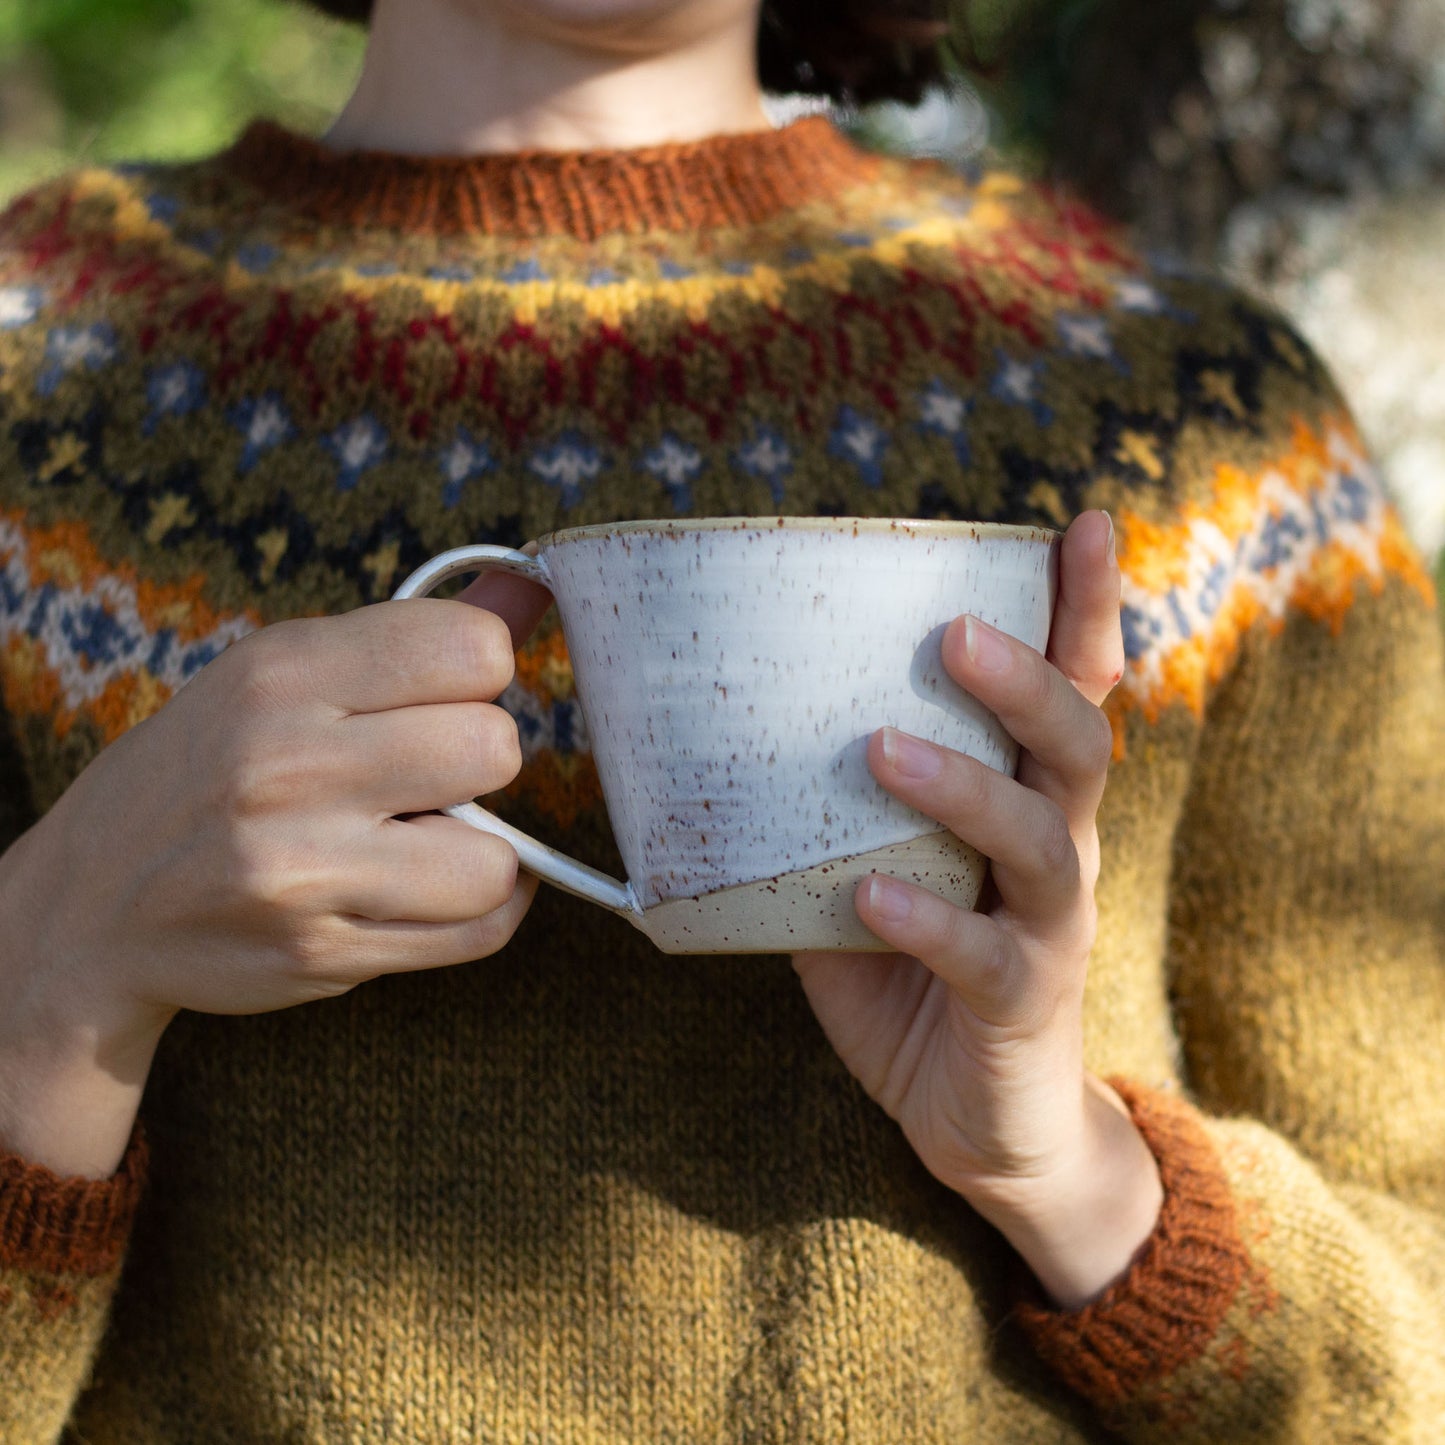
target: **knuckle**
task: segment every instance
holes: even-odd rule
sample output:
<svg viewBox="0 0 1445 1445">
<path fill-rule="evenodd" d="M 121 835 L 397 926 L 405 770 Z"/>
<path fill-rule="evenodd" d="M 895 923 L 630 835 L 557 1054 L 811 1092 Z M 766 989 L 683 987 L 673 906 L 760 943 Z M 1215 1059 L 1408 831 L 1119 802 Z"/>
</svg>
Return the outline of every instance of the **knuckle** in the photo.
<svg viewBox="0 0 1445 1445">
<path fill-rule="evenodd" d="M 457 613 L 456 644 L 460 662 L 468 674 L 476 677 L 479 685 L 492 697 L 504 690 L 514 676 L 515 662 L 510 633 L 505 623 L 497 614 L 481 608 L 465 604 L 465 611 Z"/>
<path fill-rule="evenodd" d="M 1104 682 L 1107 690 L 1111 691 L 1122 679 L 1126 670 L 1127 660 L 1121 628 L 1116 627 L 1111 636 L 1107 652 Z"/>
<path fill-rule="evenodd" d="M 227 875 L 231 888 L 247 905 L 269 912 L 284 912 L 291 900 L 295 880 L 280 851 L 261 830 L 243 826 L 233 831 L 227 864 Z"/>
<path fill-rule="evenodd" d="M 318 920 L 314 920 L 289 932 L 284 947 L 284 952 L 292 974 L 299 980 L 313 982 L 331 981 L 345 964 L 338 942 Z"/>
<path fill-rule="evenodd" d="M 1078 735 L 1079 765 L 1085 775 L 1095 777 L 1105 772 L 1112 760 L 1114 743 L 1112 726 L 1104 712 L 1098 708 L 1090 708 L 1087 721 L 1081 724 Z"/>
<path fill-rule="evenodd" d="M 240 820 L 253 819 L 270 811 L 276 798 L 271 755 L 267 751 L 243 746 L 238 749 L 215 774 L 213 785 L 214 801 L 224 817 Z"/>
<path fill-rule="evenodd" d="M 1027 664 L 1019 668 L 1020 676 L 1018 704 L 1021 711 L 1046 717 L 1057 704 L 1057 675 L 1051 665 L 1037 654 L 1031 654 Z"/>
<path fill-rule="evenodd" d="M 518 856 L 512 846 L 503 839 L 489 835 L 477 834 L 477 847 L 472 874 L 480 915 L 490 914 L 505 904 L 515 890 L 519 868 Z"/>
<path fill-rule="evenodd" d="M 515 664 L 506 624 L 496 615 L 455 599 L 422 598 L 390 601 L 363 608 L 348 616 L 365 622 L 365 662 L 370 668 L 387 676 L 413 678 L 433 674 L 444 676 L 460 697 L 501 691 L 511 679 Z"/>
<path fill-rule="evenodd" d="M 1008 998 L 1015 989 L 1017 970 L 1014 955 L 1007 939 L 1001 932 L 996 932 L 976 956 L 973 969 L 973 986 L 979 997 L 996 1004 Z"/>
<path fill-rule="evenodd" d="M 324 891 L 326 866 L 322 848 L 301 842 L 287 842 L 274 828 L 241 818 L 229 828 L 224 861 L 227 885 L 244 908 L 270 915 L 286 933 L 321 914 L 318 901 Z"/>
<path fill-rule="evenodd" d="M 501 950 L 510 940 L 516 931 L 521 915 L 515 911 L 498 907 L 478 916 L 467 925 L 463 932 L 463 938 L 469 957 L 475 958 L 487 957 Z"/>
<path fill-rule="evenodd" d="M 1080 875 L 1080 862 L 1076 845 L 1070 830 L 1067 818 L 1061 809 L 1051 803 L 1044 812 L 1038 835 L 1037 850 L 1041 870 L 1070 884 L 1076 883 Z"/>
<path fill-rule="evenodd" d="M 517 776 L 523 766 L 519 730 L 515 719 L 501 707 L 485 703 L 479 710 L 475 725 L 477 733 L 477 752 L 488 782 L 487 790 L 505 785 Z"/>
<path fill-rule="evenodd" d="M 951 810 L 956 820 L 961 821 L 976 817 L 989 803 L 994 780 L 985 764 L 974 758 L 960 754 L 960 760 L 954 763 L 950 789 Z"/>
<path fill-rule="evenodd" d="M 1080 885 L 1092 904 L 1095 890 L 1102 872 L 1101 850 L 1097 838 L 1097 834 L 1092 834 L 1086 846 L 1080 849 Z M 1092 921 L 1097 922 L 1097 917 Z"/>
<path fill-rule="evenodd" d="M 293 619 L 262 628 L 237 642 L 225 654 L 235 704 L 244 710 L 273 711 L 294 705 L 304 692 L 307 669 L 305 660 L 311 644 L 314 622 L 309 619 Z"/>
<path fill-rule="evenodd" d="M 225 817 L 241 820 L 256 819 L 279 814 L 294 808 L 316 780 L 316 771 L 308 753 L 298 748 L 267 745 L 258 739 L 238 739 L 216 771 L 212 789 L 216 802 Z"/>
<path fill-rule="evenodd" d="M 490 915 L 478 921 L 472 947 L 475 958 L 488 957 L 500 951 L 511 939 L 515 931 L 515 924 L 509 919 L 494 915 Z"/>
<path fill-rule="evenodd" d="M 276 926 L 276 920 L 289 913 L 295 894 L 295 882 L 284 864 L 271 851 L 242 842 L 232 849 L 227 869 L 227 884 L 240 906 L 259 919 L 267 919 L 265 927 Z"/>
</svg>

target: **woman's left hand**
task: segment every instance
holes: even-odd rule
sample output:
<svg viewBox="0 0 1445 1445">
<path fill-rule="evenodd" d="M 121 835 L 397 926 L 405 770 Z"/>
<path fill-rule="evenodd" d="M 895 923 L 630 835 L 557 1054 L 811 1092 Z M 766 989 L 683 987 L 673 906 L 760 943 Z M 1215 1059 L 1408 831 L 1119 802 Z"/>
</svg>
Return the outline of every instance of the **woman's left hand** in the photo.
<svg viewBox="0 0 1445 1445">
<path fill-rule="evenodd" d="M 1059 1305 L 1080 1308 L 1123 1274 L 1154 1227 L 1163 1196 L 1155 1163 L 1116 1095 L 1083 1068 L 1082 1006 L 1086 969 L 1096 930 L 1094 891 L 1100 865 L 1096 818 L 1112 751 L 1111 729 L 1099 706 L 1122 675 L 1123 655 L 1112 523 L 1095 511 L 1078 517 L 1062 541 L 1058 594 L 1047 657 L 973 619 L 958 619 L 945 634 L 942 659 L 952 678 L 994 712 L 1023 749 L 1016 781 L 960 754 L 883 729 L 869 741 L 869 766 L 888 792 L 945 825 L 992 860 L 990 898 L 983 911 L 964 911 L 920 888 L 876 875 L 860 884 L 855 904 L 862 922 L 897 953 L 796 955 L 794 963 L 816 1015 L 844 1063 L 900 1126 L 925 1166 L 1005 1233 Z"/>
</svg>

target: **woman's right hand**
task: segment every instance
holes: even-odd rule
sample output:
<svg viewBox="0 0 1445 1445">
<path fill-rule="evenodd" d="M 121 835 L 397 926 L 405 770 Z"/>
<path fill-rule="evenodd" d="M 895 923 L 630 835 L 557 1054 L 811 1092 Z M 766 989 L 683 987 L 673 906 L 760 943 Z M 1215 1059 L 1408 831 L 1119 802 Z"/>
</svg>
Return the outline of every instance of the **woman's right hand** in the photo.
<svg viewBox="0 0 1445 1445">
<path fill-rule="evenodd" d="M 342 616 L 281 622 L 242 639 L 205 668 L 156 713 L 100 753 L 49 813 L 0 860 L 0 1144 L 62 1173 L 107 1174 L 124 1151 L 154 1046 L 178 1009 L 249 1015 L 339 994 L 379 974 L 437 967 L 490 955 L 509 941 L 536 891 L 509 844 L 432 810 L 504 787 L 522 762 L 515 723 L 493 700 L 513 676 L 513 637 L 498 613 L 454 601 L 418 599 L 378 604 Z M 523 636 L 546 604 L 545 593 L 515 579 L 488 577 L 485 583 Z"/>
</svg>

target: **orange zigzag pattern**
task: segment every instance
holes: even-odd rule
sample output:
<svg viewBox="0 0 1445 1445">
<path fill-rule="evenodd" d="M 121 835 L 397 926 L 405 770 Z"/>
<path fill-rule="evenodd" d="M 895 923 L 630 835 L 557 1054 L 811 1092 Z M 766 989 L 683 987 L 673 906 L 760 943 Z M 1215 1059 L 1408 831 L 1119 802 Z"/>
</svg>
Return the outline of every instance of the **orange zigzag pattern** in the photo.
<svg viewBox="0 0 1445 1445">
<path fill-rule="evenodd" d="M 0 510 L 0 677 L 5 705 L 13 717 L 48 717 L 56 738 L 65 738 L 83 718 L 107 744 L 158 710 L 192 674 L 232 643 L 263 624 L 259 615 L 222 613 L 204 601 L 205 579 L 197 574 L 178 585 L 165 585 L 140 577 L 132 567 L 107 561 L 78 520 L 46 528 L 28 528 L 22 512 Z M 516 678 L 498 700 L 517 720 L 527 766 L 507 795 L 526 798 L 564 826 L 601 799 L 561 633 L 538 635 L 518 656 Z"/>
<path fill-rule="evenodd" d="M 82 715 L 94 724 L 107 743 L 157 710 L 200 666 L 260 623 L 253 615 L 232 616 L 216 610 L 203 599 L 205 579 L 197 574 L 176 585 L 159 584 L 103 557 L 80 521 L 66 521 L 47 528 L 28 528 L 20 511 L 0 511 L 0 672 L 6 706 L 14 716 L 49 715 L 58 738 L 68 734 Z"/>
<path fill-rule="evenodd" d="M 1217 470 L 1214 495 L 1206 505 L 1189 504 L 1177 522 L 1161 526 L 1125 508 L 1117 515 L 1127 667 L 1107 706 L 1115 727 L 1116 753 L 1122 755 L 1122 721 L 1129 712 L 1140 711 L 1153 722 L 1166 707 L 1181 705 L 1202 716 L 1208 689 L 1222 679 L 1238 654 L 1244 635 L 1257 624 L 1280 632 L 1290 610 L 1315 619 L 1338 633 L 1362 585 L 1377 594 L 1392 573 L 1432 601 L 1433 584 L 1386 496 L 1350 419 L 1335 416 L 1316 430 L 1296 419 L 1290 450 L 1255 474 L 1225 464 Z"/>
</svg>

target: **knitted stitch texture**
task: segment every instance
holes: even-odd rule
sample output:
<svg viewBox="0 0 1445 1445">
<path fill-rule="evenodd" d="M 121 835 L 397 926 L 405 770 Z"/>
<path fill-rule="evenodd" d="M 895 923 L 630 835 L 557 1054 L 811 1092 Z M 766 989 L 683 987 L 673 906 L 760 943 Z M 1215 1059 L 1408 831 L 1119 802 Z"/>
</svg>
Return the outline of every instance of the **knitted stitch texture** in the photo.
<svg viewBox="0 0 1445 1445">
<path fill-rule="evenodd" d="M 775 132 L 630 152 L 427 160 L 337 155 L 268 124 L 201 164 L 83 171 L 31 192 L 0 220 L 0 670 L 5 843 L 48 808 L 101 747 L 152 714 L 227 644 L 272 621 L 379 602 L 413 565 L 446 547 L 622 518 L 759 513 L 959 517 L 1056 524 L 1103 505 L 1118 524 L 1128 670 L 1111 703 L 1117 757 L 1102 816 L 1101 927 L 1085 1005 L 1089 1064 L 1114 1079 L 1159 1163 L 1167 1195 L 1159 1226 L 1126 1279 L 1078 1314 L 1050 1310 L 1002 1239 L 929 1175 L 828 1048 L 784 959 L 663 958 L 625 924 L 545 888 L 512 945 L 481 965 L 377 980 L 342 999 L 250 1019 L 182 1015 L 161 1043 L 135 1144 L 113 1182 L 61 1181 L 18 1158 L 0 1162 L 0 1439 L 108 1442 L 937 1442 L 1438 1440 L 1445 1413 L 1445 806 L 1445 685 L 1431 591 L 1319 362 L 1279 317 L 1219 282 L 1149 266 L 1093 214 L 1012 178 L 867 156 L 816 117 Z M 549 622 L 526 647 L 506 695 L 528 760 L 502 811 L 597 864 L 616 866 L 563 639 Z"/>
</svg>

